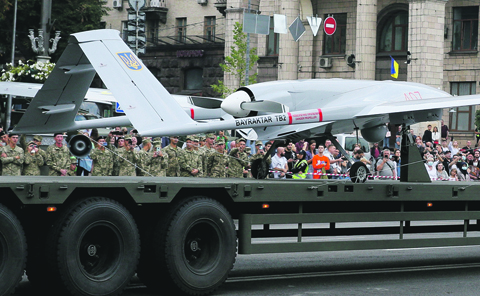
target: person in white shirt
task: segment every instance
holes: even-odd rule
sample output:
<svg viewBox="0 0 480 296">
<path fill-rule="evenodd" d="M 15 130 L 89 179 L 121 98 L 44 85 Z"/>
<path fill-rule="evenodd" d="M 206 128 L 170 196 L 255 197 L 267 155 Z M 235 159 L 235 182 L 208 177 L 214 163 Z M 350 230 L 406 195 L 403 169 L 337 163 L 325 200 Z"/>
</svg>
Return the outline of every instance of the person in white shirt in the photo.
<svg viewBox="0 0 480 296">
<path fill-rule="evenodd" d="M 286 150 L 282 147 L 278 147 L 277 149 L 277 153 L 272 157 L 272 160 L 271 167 L 274 172 L 274 178 L 286 179 L 286 174 L 288 171 L 288 164 L 287 160 L 284 156 L 284 150 Z"/>
</svg>

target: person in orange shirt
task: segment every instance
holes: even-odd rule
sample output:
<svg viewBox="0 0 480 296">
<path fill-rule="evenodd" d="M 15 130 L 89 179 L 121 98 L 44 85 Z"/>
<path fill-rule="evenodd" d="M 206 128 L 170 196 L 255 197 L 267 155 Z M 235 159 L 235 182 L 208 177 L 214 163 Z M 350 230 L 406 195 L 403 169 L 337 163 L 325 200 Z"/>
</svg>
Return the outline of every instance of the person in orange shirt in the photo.
<svg viewBox="0 0 480 296">
<path fill-rule="evenodd" d="M 313 179 L 327 179 L 329 178 L 325 175 L 320 175 L 322 172 L 325 173 L 325 171 L 330 169 L 330 161 L 328 157 L 323 155 L 323 153 L 325 149 L 323 145 L 318 146 L 318 154 L 315 155 L 312 160 L 312 164 L 314 171 Z"/>
</svg>

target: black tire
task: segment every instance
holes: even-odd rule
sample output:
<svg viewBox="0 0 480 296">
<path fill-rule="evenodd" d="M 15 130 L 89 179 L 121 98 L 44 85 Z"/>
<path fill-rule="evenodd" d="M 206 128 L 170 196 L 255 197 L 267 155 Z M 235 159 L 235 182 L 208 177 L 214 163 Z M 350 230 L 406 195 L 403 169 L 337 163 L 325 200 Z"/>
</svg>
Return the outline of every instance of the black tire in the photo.
<svg viewBox="0 0 480 296">
<path fill-rule="evenodd" d="M 269 172 L 268 168 L 269 168 L 265 160 L 262 159 L 264 158 L 259 158 L 261 159 L 256 159 L 252 162 L 251 167 L 251 173 L 253 177 L 253 178 L 260 179 L 265 179 L 267 176 Z"/>
<path fill-rule="evenodd" d="M 25 234 L 20 222 L 14 214 L 7 208 L 4 205 L 0 204 L 0 296 L 4 296 L 12 294 L 20 281 L 24 272 L 27 254 L 27 247 Z"/>
<path fill-rule="evenodd" d="M 104 198 L 88 198 L 72 209 L 64 220 L 56 241 L 56 260 L 59 278 L 64 287 L 74 296 L 97 295 L 108 296 L 119 295 L 130 281 L 135 272 L 136 267 L 138 263 L 140 251 L 140 242 L 138 230 L 135 221 L 127 209 L 117 202 Z"/>
<path fill-rule="evenodd" d="M 156 251 L 156 261 L 158 269 L 164 269 L 159 274 L 157 290 L 161 287 L 164 291 L 167 286 L 171 294 L 204 295 L 211 293 L 225 281 L 235 261 L 237 248 L 235 225 L 230 215 L 224 206 L 217 201 L 204 197 L 197 197 L 181 205 L 174 213 L 166 228 L 159 224 L 154 235 L 154 247 Z"/>
<path fill-rule="evenodd" d="M 364 163 L 359 161 L 359 162 L 354 163 L 350 169 L 350 178 L 353 183 L 363 183 L 367 180 L 368 176 L 368 169 Z"/>
</svg>

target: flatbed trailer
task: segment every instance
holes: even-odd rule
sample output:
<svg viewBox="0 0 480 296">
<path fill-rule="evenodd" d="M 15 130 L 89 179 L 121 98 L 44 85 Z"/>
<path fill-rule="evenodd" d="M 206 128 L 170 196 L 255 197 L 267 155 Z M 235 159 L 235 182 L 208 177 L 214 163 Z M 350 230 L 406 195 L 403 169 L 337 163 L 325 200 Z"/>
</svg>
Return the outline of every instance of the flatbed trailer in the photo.
<svg viewBox="0 0 480 296">
<path fill-rule="evenodd" d="M 10 295 L 26 270 L 29 280 L 40 289 L 72 295 L 120 295 L 135 273 L 149 288 L 159 291 L 168 291 L 172 294 L 203 295 L 209 294 L 224 282 L 233 266 L 237 254 L 247 254 L 447 246 L 480 245 L 480 182 L 441 182 L 423 183 L 390 181 L 371 181 L 356 184 L 346 180 L 278 180 L 191 178 L 112 177 L 0 177 L 0 295 Z"/>
</svg>

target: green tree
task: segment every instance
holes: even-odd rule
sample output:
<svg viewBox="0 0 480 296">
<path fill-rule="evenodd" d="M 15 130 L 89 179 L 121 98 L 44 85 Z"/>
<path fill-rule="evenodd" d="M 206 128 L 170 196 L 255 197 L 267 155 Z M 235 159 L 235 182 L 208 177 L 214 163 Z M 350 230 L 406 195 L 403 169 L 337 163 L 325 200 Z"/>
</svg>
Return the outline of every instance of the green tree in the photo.
<svg viewBox="0 0 480 296">
<path fill-rule="evenodd" d="M 225 64 L 219 64 L 223 71 L 234 75 L 238 80 L 239 86 L 245 86 L 245 74 L 247 67 L 247 41 L 246 43 L 247 35 L 243 31 L 243 25 L 238 22 L 236 22 L 234 26 L 233 36 L 234 44 L 231 48 L 231 55 L 226 57 L 225 58 Z M 218 84 L 211 85 L 213 90 L 221 94 L 223 98 L 224 98 L 235 91 L 235 89 L 231 89 L 226 86 L 223 81 L 218 80 Z M 259 58 L 256 53 L 257 49 L 255 48 L 251 48 L 248 54 L 249 54 L 250 60 L 248 66 L 249 71 L 252 70 Z M 248 76 L 248 84 L 256 84 L 257 73 Z"/>
<path fill-rule="evenodd" d="M 50 28 L 51 38 L 54 37 L 54 31 L 61 31 L 61 38 L 57 50 L 52 56 L 52 61 L 56 61 L 67 45 L 70 34 L 77 32 L 102 28 L 102 16 L 107 15 L 109 8 L 105 7 L 104 1 L 94 0 L 52 0 L 52 24 Z M 37 37 L 41 16 L 41 12 L 42 0 L 18 0 L 16 46 L 16 50 L 20 52 L 22 58 L 26 60 L 34 60 L 36 55 L 31 48 L 31 43 L 28 37 L 29 29 L 35 29 L 35 34 Z M 14 14 L 13 9 L 14 0 L 0 0 L 0 18 L 3 26 L 0 32 L 0 64 L 4 64 L 10 62 Z"/>
</svg>

